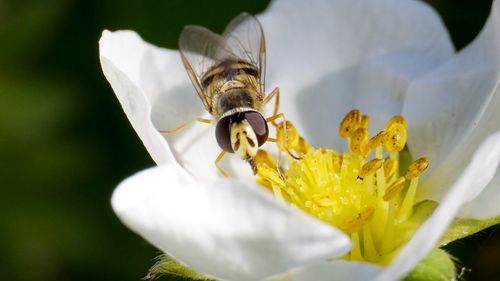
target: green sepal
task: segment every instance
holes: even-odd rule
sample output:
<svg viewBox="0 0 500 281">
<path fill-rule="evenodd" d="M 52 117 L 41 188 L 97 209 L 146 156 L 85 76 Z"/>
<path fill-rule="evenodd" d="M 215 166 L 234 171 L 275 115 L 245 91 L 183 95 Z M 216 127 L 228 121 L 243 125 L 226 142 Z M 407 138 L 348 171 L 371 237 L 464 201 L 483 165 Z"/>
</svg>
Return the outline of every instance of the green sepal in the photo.
<svg viewBox="0 0 500 281">
<path fill-rule="evenodd" d="M 420 261 L 412 271 L 405 277 L 404 281 L 447 281 L 454 280 L 456 273 L 455 266 L 449 254 L 445 251 L 441 249 L 437 248 L 429 253 L 424 259 Z"/>
<path fill-rule="evenodd" d="M 142 279 L 149 280 L 155 279 L 163 275 L 167 275 L 181 277 L 185 280 L 208 281 L 212 281 L 215 280 L 195 271 L 189 268 L 185 265 L 171 257 L 165 254 L 162 254 L 155 259 L 156 261 L 154 265 L 150 269 L 146 277 Z"/>
<path fill-rule="evenodd" d="M 448 244 L 448 243 L 476 233 L 489 227 L 500 223 L 500 216 L 486 220 L 458 218 L 454 220 L 454 221 L 442 236 L 440 240 L 438 245 L 441 246 Z"/>
</svg>

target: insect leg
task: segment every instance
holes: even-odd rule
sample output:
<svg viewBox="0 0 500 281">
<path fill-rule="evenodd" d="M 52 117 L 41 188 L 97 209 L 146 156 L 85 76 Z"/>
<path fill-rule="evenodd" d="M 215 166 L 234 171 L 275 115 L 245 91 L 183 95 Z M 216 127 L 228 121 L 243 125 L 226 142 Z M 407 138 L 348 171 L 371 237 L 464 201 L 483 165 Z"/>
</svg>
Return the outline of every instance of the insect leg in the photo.
<svg viewBox="0 0 500 281">
<path fill-rule="evenodd" d="M 222 150 L 220 154 L 219 154 L 214 162 L 215 165 L 222 174 L 223 176 L 228 177 L 230 177 L 229 176 L 219 164 L 219 163 L 225 155 L 226 151 Z"/>
<path fill-rule="evenodd" d="M 276 116 L 278 113 L 280 98 L 280 91 L 278 87 L 277 87 L 273 89 L 273 90 L 270 94 L 266 96 L 263 102 L 265 104 L 266 104 L 274 97 L 276 97 L 273 111 L 273 116 Z M 277 125 L 274 121 L 274 120 L 270 123 L 276 127 Z"/>
<path fill-rule="evenodd" d="M 211 124 L 212 121 L 210 119 L 202 118 L 197 118 L 186 121 L 185 123 L 184 123 L 171 130 L 160 130 L 160 133 L 168 135 L 173 135 L 177 133 L 183 129 L 187 126 L 196 121 L 203 123 Z"/>
<path fill-rule="evenodd" d="M 268 118 L 266 118 L 266 122 L 274 124 L 275 123 L 273 123 L 276 119 L 281 118 L 283 119 L 284 133 L 284 140 L 279 140 L 278 138 L 278 141 L 283 141 L 284 146 L 288 153 L 290 153 L 286 147 L 287 142 L 287 138 L 286 121 L 285 117 L 283 113 L 278 113 L 280 114 L 276 114 Z M 277 142 L 278 146 L 278 157 L 277 166 L 279 167 L 281 162 L 282 154 L 281 155 L 282 150 L 280 147 L 280 146 Z M 277 123 L 275 126 L 277 127 Z"/>
<path fill-rule="evenodd" d="M 301 160 L 302 158 L 293 154 L 290 150 L 289 147 L 284 147 L 288 154 L 292 157 L 297 160 Z M 281 141 L 276 138 L 268 138 L 267 141 L 277 143 Z"/>
<path fill-rule="evenodd" d="M 283 122 L 286 121 L 285 117 L 283 113 L 278 113 L 280 114 L 276 114 L 270 117 L 266 118 L 266 122 L 274 122 L 276 119 L 281 118 L 283 119 Z"/>
</svg>

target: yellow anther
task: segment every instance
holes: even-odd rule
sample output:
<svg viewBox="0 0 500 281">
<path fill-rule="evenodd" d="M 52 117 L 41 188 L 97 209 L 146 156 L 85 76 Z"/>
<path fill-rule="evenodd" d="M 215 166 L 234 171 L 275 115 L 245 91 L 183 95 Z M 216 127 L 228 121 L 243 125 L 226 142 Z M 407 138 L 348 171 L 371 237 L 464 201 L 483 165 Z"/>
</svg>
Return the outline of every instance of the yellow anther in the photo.
<svg viewBox="0 0 500 281">
<path fill-rule="evenodd" d="M 257 164 L 258 175 L 267 180 L 271 185 L 275 185 L 280 187 L 281 188 L 285 188 L 286 186 L 284 181 L 281 175 L 278 173 L 276 169 L 271 168 L 265 164 L 261 164 Z"/>
<path fill-rule="evenodd" d="M 368 129 L 370 120 L 370 117 L 367 115 L 362 115 L 361 121 L 360 124 L 359 128 L 360 127 Z"/>
<path fill-rule="evenodd" d="M 346 222 L 346 230 L 350 232 L 359 230 L 359 229 L 363 227 L 364 224 L 372 219 L 375 211 L 376 210 L 372 207 L 365 207 L 361 212 L 357 214 L 356 218 L 351 219 Z"/>
<path fill-rule="evenodd" d="M 396 151 L 400 151 L 404 148 L 406 144 L 407 136 L 406 127 L 402 124 L 398 123 L 394 123 L 387 129 L 388 137 L 385 143 L 385 147 L 388 151 L 392 152 Z"/>
<path fill-rule="evenodd" d="M 259 149 L 254 157 L 255 162 L 258 164 L 264 164 L 271 168 L 276 169 L 276 163 L 271 154 L 264 150 L 260 149 Z"/>
<path fill-rule="evenodd" d="M 335 151 L 331 150 L 327 150 L 326 153 L 328 153 L 330 158 L 331 158 L 333 170 L 334 172 L 339 173 L 342 165 L 343 159 L 344 158 Z"/>
<path fill-rule="evenodd" d="M 279 173 L 276 163 L 271 154 L 264 150 L 259 149 L 255 155 L 254 159 L 257 165 L 257 171 L 258 175 L 256 181 L 260 184 L 272 190 L 273 186 L 284 186 L 284 182 Z"/>
<path fill-rule="evenodd" d="M 362 119 L 362 115 L 360 111 L 361 110 L 354 109 L 349 112 L 344 118 L 340 125 L 339 129 L 339 133 L 341 137 L 345 137 L 345 138 L 349 137 L 360 127 Z"/>
<path fill-rule="evenodd" d="M 260 175 L 256 178 L 256 183 L 270 190 L 272 190 L 272 183 L 265 178 Z"/>
<path fill-rule="evenodd" d="M 375 173 L 378 169 L 382 167 L 384 163 L 384 160 L 375 158 L 376 159 L 373 159 L 363 165 L 360 172 L 359 173 L 358 178 L 362 180 L 368 176 L 369 176 Z"/>
<path fill-rule="evenodd" d="M 276 127 L 277 133 L 277 143 L 280 149 L 285 151 L 293 149 L 299 145 L 299 142 L 300 136 L 297 130 L 294 125 L 290 122 L 289 121 L 285 121 L 278 124 L 277 129 Z M 286 135 L 285 132 L 285 126 L 286 128 Z M 286 138 L 286 144 L 285 141 L 285 136 Z"/>
<path fill-rule="evenodd" d="M 297 146 L 293 148 L 299 153 L 299 156 L 305 154 L 312 149 L 312 147 L 304 138 L 300 137 L 299 136 L 299 141 Z"/>
<path fill-rule="evenodd" d="M 395 173 L 397 169 L 397 164 L 398 166 L 397 160 L 396 160 L 392 158 L 388 158 L 384 163 L 384 174 L 386 179 L 390 179 Z"/>
<path fill-rule="evenodd" d="M 405 177 L 409 180 L 414 178 L 418 176 L 428 167 L 429 163 L 428 158 L 424 156 L 418 159 L 412 163 L 410 165 L 408 168 L 407 173 Z"/>
<path fill-rule="evenodd" d="M 389 201 L 392 199 L 403 189 L 405 181 L 405 177 L 399 177 L 399 178 L 388 186 L 384 194 L 383 198 L 385 201 Z"/>
<path fill-rule="evenodd" d="M 387 130 L 394 124 L 400 124 L 406 127 L 406 120 L 403 116 L 399 115 L 395 115 L 388 121 L 385 127 L 385 130 Z"/>
<path fill-rule="evenodd" d="M 388 138 L 389 137 L 387 132 L 385 131 L 380 131 L 378 134 L 373 137 L 369 139 L 368 144 L 368 149 L 370 150 L 383 145 L 387 140 Z"/>
<path fill-rule="evenodd" d="M 354 153 L 356 153 L 362 155 L 366 155 L 368 151 L 365 149 L 367 149 L 368 137 L 368 130 L 365 128 L 358 128 L 352 135 L 350 139 L 349 140 L 349 149 Z"/>
<path fill-rule="evenodd" d="M 311 196 L 313 200 L 318 206 L 326 208 L 329 207 L 333 206 L 334 202 L 328 195 L 320 195 L 316 194 Z"/>
</svg>

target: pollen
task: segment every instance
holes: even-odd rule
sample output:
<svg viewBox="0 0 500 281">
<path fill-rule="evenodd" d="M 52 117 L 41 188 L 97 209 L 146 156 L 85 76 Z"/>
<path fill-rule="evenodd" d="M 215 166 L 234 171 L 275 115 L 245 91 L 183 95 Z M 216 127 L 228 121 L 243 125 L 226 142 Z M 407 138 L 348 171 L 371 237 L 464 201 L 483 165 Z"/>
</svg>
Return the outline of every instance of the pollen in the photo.
<svg viewBox="0 0 500 281">
<path fill-rule="evenodd" d="M 313 147 L 302 137 L 290 121 L 283 122 L 277 125 L 277 143 L 280 150 L 288 155 L 285 168 L 265 150 L 259 150 L 255 158 L 257 165 L 257 182 L 274 193 L 276 198 L 297 207 L 345 232 L 352 239 L 353 247 L 344 259 L 370 262 L 383 265 L 388 263 L 409 239 L 426 217 L 415 214 L 420 205 L 436 208 L 434 204 L 419 204 L 415 200 L 419 177 L 429 165 L 427 157 L 422 157 L 411 163 L 401 163 L 400 154 L 405 152 L 407 136 L 406 121 L 403 116 L 395 116 L 388 121 L 383 130 L 371 137 L 368 130 L 370 118 L 359 110 L 355 109 L 348 113 L 339 126 L 339 134 L 346 139 L 349 150 L 341 153 L 331 149 Z M 427 210 L 428 215 L 433 210 Z"/>
</svg>

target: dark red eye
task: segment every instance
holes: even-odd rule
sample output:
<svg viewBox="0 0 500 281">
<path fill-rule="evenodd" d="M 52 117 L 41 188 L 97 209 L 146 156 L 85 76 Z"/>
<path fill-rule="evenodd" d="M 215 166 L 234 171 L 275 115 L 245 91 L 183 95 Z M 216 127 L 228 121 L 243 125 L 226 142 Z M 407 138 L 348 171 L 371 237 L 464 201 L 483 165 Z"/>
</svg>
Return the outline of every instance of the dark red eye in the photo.
<svg viewBox="0 0 500 281">
<path fill-rule="evenodd" d="M 259 147 L 263 145 L 267 140 L 269 131 L 268 130 L 268 126 L 266 121 L 262 115 L 258 112 L 252 111 L 246 111 L 248 112 L 244 112 L 244 117 L 253 129 L 257 137 Z"/>
<path fill-rule="evenodd" d="M 215 131 L 216 137 L 217 142 L 221 149 L 222 149 L 227 152 L 232 153 L 234 152 L 231 145 L 230 135 L 231 123 L 232 123 L 231 116 L 226 116 L 218 121 Z"/>
</svg>

